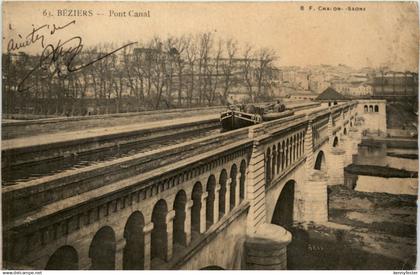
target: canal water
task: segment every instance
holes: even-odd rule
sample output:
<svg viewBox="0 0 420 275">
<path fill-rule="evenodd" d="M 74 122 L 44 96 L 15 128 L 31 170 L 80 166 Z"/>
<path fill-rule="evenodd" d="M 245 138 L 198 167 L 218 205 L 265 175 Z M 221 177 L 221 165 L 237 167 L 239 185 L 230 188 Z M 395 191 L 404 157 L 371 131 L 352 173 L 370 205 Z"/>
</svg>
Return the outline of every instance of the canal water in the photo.
<svg viewBox="0 0 420 275">
<path fill-rule="evenodd" d="M 331 270 L 335 269 L 344 270 L 387 270 L 414 269 L 416 265 L 416 240 L 418 176 L 418 157 L 417 140 L 409 143 L 392 142 L 368 142 L 359 147 L 358 155 L 353 158 L 353 168 L 345 172 L 345 185 L 328 186 L 328 222 L 321 224 L 295 224 L 289 228 L 294 238 L 288 248 L 288 269 L 301 270 Z"/>
</svg>

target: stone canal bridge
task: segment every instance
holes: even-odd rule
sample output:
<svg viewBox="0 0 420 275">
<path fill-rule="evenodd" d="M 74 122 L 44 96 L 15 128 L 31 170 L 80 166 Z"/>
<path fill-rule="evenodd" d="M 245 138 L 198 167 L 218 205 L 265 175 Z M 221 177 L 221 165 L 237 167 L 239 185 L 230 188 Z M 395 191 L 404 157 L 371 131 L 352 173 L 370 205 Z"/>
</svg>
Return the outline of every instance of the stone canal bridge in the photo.
<svg viewBox="0 0 420 275">
<path fill-rule="evenodd" d="M 123 157 L 13 185 L 3 187 L 3 228 L 4 260 L 9 267 L 39 269 L 275 269 L 286 268 L 287 245 L 291 240 L 291 234 L 285 229 L 293 223 L 324 222 L 328 221 L 327 196 L 327 185 L 343 183 L 343 167 L 351 162 L 361 136 L 358 117 L 365 106 L 351 101 L 329 107 L 319 106 L 286 118 L 228 132 L 215 134 L 131 156 Z"/>
</svg>

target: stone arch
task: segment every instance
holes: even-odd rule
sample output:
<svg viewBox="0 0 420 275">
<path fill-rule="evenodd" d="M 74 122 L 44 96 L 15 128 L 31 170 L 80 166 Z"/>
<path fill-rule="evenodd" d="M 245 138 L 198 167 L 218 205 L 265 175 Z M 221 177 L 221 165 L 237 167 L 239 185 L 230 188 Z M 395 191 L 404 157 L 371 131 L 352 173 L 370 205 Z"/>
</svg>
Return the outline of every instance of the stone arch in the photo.
<svg viewBox="0 0 420 275">
<path fill-rule="evenodd" d="M 193 202 L 193 204 L 191 210 L 191 235 L 192 239 L 193 239 L 197 238 L 200 234 L 200 225 L 201 211 L 202 205 L 201 200 L 203 192 L 203 188 L 202 187 L 201 182 L 196 182 L 193 188 L 191 198 Z"/>
<path fill-rule="evenodd" d="M 186 217 L 186 213 L 185 208 L 186 208 L 187 196 L 185 191 L 183 190 L 179 190 L 181 191 L 178 191 L 175 197 L 173 208 L 175 212 L 175 214 L 173 222 L 173 247 L 175 251 L 180 246 L 186 246 L 185 222 Z"/>
<path fill-rule="evenodd" d="M 290 179 L 284 186 L 277 200 L 275 208 L 273 214 L 272 218 L 271 223 L 282 226 L 286 228 L 290 228 L 292 226 L 293 222 L 294 201 L 295 181 Z"/>
<path fill-rule="evenodd" d="M 166 261 L 167 249 L 167 229 L 166 218 L 168 211 L 166 200 L 160 199 L 153 207 L 152 215 L 153 229 L 151 233 L 151 258 L 153 263 L 153 259 Z"/>
<path fill-rule="evenodd" d="M 108 226 L 104 226 L 96 232 L 94 236 L 90 245 L 89 252 L 89 256 L 91 259 L 91 270 L 115 270 L 115 263 L 116 241 L 115 234 L 113 229 Z"/>
<path fill-rule="evenodd" d="M 323 151 L 319 151 L 319 153 L 318 153 L 315 161 L 314 168 L 316 170 L 320 170 L 325 171 L 326 169 L 326 162 L 325 155 Z"/>
<path fill-rule="evenodd" d="M 378 105 L 375 105 L 374 108 L 374 112 L 379 112 L 379 108 Z"/>
<path fill-rule="evenodd" d="M 367 113 L 368 111 L 368 106 L 366 105 L 364 105 L 364 112 Z"/>
<path fill-rule="evenodd" d="M 369 105 L 369 112 L 373 112 L 373 106 L 371 105 Z"/>
<path fill-rule="evenodd" d="M 235 207 L 236 201 L 236 184 L 238 184 L 237 181 L 236 176 L 237 178 L 237 166 L 238 165 L 234 164 L 231 166 L 230 175 L 231 180 L 230 191 L 230 210 L 231 210 Z"/>
<path fill-rule="evenodd" d="M 144 269 L 144 234 L 143 229 L 145 225 L 144 217 L 142 213 L 138 211 L 132 213 L 128 219 L 124 229 L 124 237 L 126 241 L 126 244 L 123 251 L 123 270 L 135 270 Z"/>
<path fill-rule="evenodd" d="M 76 249 L 71 246 L 66 245 L 57 249 L 54 253 L 49 259 L 45 268 L 45 270 L 77 270 L 79 269 L 78 254 L 76 250 Z"/>
<path fill-rule="evenodd" d="M 338 139 L 339 138 L 335 136 L 333 140 L 333 147 L 337 147 L 339 142 Z"/>
<path fill-rule="evenodd" d="M 212 224 L 216 222 L 214 219 L 214 207 L 216 183 L 216 179 L 214 175 L 210 175 L 208 179 L 207 184 L 206 190 L 208 194 L 208 196 L 206 202 L 206 228 L 208 229 Z"/>
<path fill-rule="evenodd" d="M 239 197 L 241 202 L 245 197 L 245 188 L 246 170 L 246 161 L 244 160 L 242 160 L 240 166 L 240 174 L 241 172 L 240 181 L 240 193 Z"/>
<path fill-rule="evenodd" d="M 226 189 L 227 173 L 225 169 L 223 169 L 220 174 L 219 179 L 220 188 L 219 195 L 219 218 L 223 217 L 226 212 Z"/>
</svg>

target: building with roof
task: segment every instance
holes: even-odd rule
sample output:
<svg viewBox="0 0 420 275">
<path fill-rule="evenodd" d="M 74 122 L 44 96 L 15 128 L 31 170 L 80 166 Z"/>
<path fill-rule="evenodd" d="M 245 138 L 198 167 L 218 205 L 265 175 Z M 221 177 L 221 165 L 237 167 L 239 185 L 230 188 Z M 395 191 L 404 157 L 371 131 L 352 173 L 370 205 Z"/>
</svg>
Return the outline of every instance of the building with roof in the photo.
<svg viewBox="0 0 420 275">
<path fill-rule="evenodd" d="M 318 95 L 308 90 L 299 90 L 297 91 L 296 91 L 290 95 L 290 98 L 294 100 L 314 100 L 317 96 Z"/>
<path fill-rule="evenodd" d="M 354 97 L 358 97 L 369 96 L 373 94 L 373 90 L 371 85 L 369 85 L 365 82 L 355 83 L 351 83 L 344 81 L 336 81 L 331 83 L 331 87 L 341 94 L 345 96 Z"/>
<path fill-rule="evenodd" d="M 351 100 L 334 89 L 331 87 L 329 87 L 323 91 L 315 100 L 320 101 L 323 103 L 328 103 L 328 106 L 336 105 L 341 101 L 346 101 Z"/>
</svg>

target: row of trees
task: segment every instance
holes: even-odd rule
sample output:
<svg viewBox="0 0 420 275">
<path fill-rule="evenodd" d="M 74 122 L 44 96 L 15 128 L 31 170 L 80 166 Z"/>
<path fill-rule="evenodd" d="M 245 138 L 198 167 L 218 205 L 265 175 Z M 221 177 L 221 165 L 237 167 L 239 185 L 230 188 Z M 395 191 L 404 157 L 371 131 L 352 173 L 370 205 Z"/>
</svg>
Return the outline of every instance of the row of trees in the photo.
<svg viewBox="0 0 420 275">
<path fill-rule="evenodd" d="M 237 41 L 230 39 L 225 40 L 219 39 L 211 33 L 199 33 L 201 34 L 178 37 L 170 37 L 164 40 L 157 36 L 142 45 L 134 44 L 126 47 L 75 72 L 69 72 L 66 67 L 71 56 L 65 54 L 47 63 L 40 64 L 40 56 L 33 56 L 22 53 L 8 53 L 3 55 L 3 110 L 7 113 L 24 113 L 48 115 L 81 115 L 148 110 L 153 109 L 217 105 L 232 102 L 232 94 L 245 94 L 248 101 L 266 100 L 275 87 L 277 76 L 274 65 L 275 55 L 273 51 L 268 49 L 257 49 L 247 45 L 241 49 Z M 71 69 L 91 62 L 119 47 L 111 44 L 102 44 L 94 47 L 83 49 L 72 62 Z"/>
</svg>

